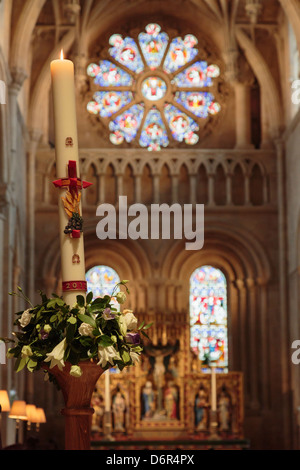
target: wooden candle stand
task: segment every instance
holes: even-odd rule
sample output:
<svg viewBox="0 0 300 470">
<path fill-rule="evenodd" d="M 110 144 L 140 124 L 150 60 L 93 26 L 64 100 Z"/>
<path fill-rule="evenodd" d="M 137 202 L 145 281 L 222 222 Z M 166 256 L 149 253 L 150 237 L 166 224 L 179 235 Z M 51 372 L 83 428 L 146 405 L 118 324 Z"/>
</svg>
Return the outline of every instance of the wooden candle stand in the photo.
<svg viewBox="0 0 300 470">
<path fill-rule="evenodd" d="M 70 375 L 71 363 L 66 363 L 62 371 L 56 366 L 50 370 L 46 364 L 44 367 L 49 373 L 53 374 L 62 391 L 65 404 L 65 408 L 61 411 L 65 418 L 65 450 L 90 450 L 91 417 L 95 410 L 90 405 L 93 392 L 96 384 L 99 378 L 103 373 L 103 369 L 94 362 L 88 361 L 84 361 L 79 364 L 83 372 L 81 377 L 74 377 Z"/>
</svg>

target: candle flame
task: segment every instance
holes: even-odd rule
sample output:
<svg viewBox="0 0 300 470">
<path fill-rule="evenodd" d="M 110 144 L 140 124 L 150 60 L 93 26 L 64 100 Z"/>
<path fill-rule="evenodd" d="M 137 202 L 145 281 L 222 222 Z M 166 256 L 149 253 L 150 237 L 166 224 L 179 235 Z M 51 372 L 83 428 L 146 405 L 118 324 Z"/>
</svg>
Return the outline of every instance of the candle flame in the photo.
<svg viewBox="0 0 300 470">
<path fill-rule="evenodd" d="M 63 48 L 62 50 L 61 48 L 60 59 L 63 60 L 64 60 Z"/>
</svg>

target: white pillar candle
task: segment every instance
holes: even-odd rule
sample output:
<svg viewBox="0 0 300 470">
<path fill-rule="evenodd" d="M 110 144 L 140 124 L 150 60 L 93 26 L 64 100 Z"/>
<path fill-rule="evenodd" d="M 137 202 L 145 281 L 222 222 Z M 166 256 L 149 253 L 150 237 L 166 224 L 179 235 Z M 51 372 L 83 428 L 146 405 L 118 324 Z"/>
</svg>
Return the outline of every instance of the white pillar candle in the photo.
<svg viewBox="0 0 300 470">
<path fill-rule="evenodd" d="M 75 92 L 74 63 L 69 60 L 64 60 L 62 55 L 61 58 L 51 62 L 51 69 L 55 138 L 56 166 L 57 179 L 68 178 L 68 166 L 70 161 L 75 162 L 76 166 L 77 178 L 80 178 L 76 111 Z M 65 197 L 68 191 L 68 187 L 63 186 L 59 191 L 60 195 L 59 200 L 59 222 L 61 257 L 61 268 L 63 287 L 63 298 L 68 305 L 73 306 L 76 302 L 76 295 L 86 295 L 84 245 L 83 234 L 81 233 L 79 238 L 72 238 L 69 234 L 65 234 L 64 230 L 68 223 L 70 217 L 66 213 L 64 205 L 61 198 Z M 81 201 L 78 207 L 78 211 L 82 216 L 81 206 Z"/>
<path fill-rule="evenodd" d="M 217 407 L 217 398 L 216 379 L 216 373 L 215 366 L 211 366 L 211 409 L 212 411 L 216 411 Z"/>
</svg>

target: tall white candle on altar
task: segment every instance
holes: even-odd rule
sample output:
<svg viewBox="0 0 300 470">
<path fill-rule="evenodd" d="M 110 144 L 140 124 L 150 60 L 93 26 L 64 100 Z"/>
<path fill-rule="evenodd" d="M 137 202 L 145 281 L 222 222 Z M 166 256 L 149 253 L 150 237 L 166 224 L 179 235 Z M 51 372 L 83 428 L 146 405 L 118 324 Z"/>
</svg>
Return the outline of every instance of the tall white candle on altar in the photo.
<svg viewBox="0 0 300 470">
<path fill-rule="evenodd" d="M 77 238 L 72 237 L 72 235 L 63 233 L 70 219 L 69 215 L 66 212 L 62 198 L 65 198 L 69 190 L 68 183 L 68 178 L 70 175 L 69 163 L 72 162 L 72 176 L 80 178 L 76 111 L 74 65 L 72 61 L 64 59 L 61 53 L 61 58 L 51 62 L 51 69 L 55 139 L 56 165 L 56 173 L 61 185 L 59 191 L 59 223 L 61 258 L 61 268 L 63 288 L 63 298 L 68 305 L 73 306 L 76 302 L 76 295 L 86 295 L 84 245 L 83 234 L 77 232 Z M 81 215 L 81 200 L 76 207 Z M 80 194 L 77 187 L 76 192 Z"/>
<path fill-rule="evenodd" d="M 216 411 L 217 407 L 217 397 L 216 378 L 216 374 L 215 365 L 212 365 L 211 368 L 211 409 L 212 411 Z"/>
</svg>

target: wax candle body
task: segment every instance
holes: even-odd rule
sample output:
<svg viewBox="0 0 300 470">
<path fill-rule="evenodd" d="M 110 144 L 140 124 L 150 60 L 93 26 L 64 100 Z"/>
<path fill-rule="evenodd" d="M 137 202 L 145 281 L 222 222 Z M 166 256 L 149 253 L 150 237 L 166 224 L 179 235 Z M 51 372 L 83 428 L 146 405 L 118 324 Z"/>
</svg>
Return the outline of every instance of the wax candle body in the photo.
<svg viewBox="0 0 300 470">
<path fill-rule="evenodd" d="M 56 173 L 58 178 L 67 178 L 69 161 L 76 162 L 77 175 L 78 179 L 80 176 L 76 111 L 75 94 L 74 69 L 74 65 L 72 61 L 59 59 L 51 62 L 51 69 L 55 138 L 56 166 Z M 62 281 L 68 290 L 63 292 L 63 297 L 66 303 L 72 306 L 76 303 L 76 295 L 86 295 L 85 288 L 73 290 L 75 285 L 80 286 L 80 281 L 85 282 L 85 267 L 84 244 L 83 233 L 78 239 L 72 238 L 64 233 L 64 229 L 68 223 L 69 218 L 65 211 L 63 203 L 61 198 L 66 196 L 68 188 L 63 188 L 59 190 L 58 205 L 59 203 L 59 223 L 61 258 L 61 265 Z M 80 214 L 82 214 L 81 202 L 79 208 Z"/>
</svg>

